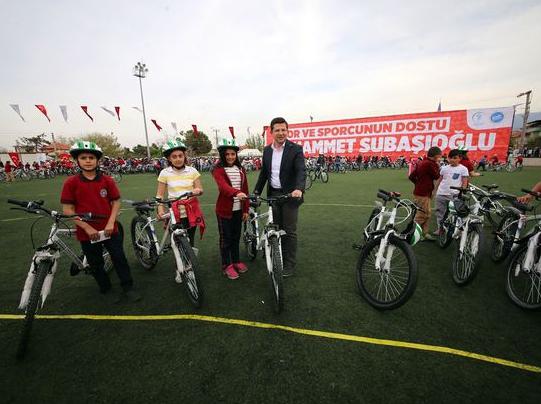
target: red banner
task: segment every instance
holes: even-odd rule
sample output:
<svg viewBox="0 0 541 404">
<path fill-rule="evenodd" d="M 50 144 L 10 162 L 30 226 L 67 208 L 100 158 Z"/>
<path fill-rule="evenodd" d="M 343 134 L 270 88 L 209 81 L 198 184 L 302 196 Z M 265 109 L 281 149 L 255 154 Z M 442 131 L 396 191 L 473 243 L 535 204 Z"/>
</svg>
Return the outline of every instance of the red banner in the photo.
<svg viewBox="0 0 541 404">
<path fill-rule="evenodd" d="M 229 130 L 233 139 L 235 139 L 234 128 L 235 127 L 229 126 Z"/>
<path fill-rule="evenodd" d="M 89 119 L 93 122 L 93 118 L 88 112 L 88 106 L 81 106 L 81 108 L 86 115 L 87 115 Z"/>
<path fill-rule="evenodd" d="M 192 126 L 194 137 L 198 137 L 198 131 L 197 126 L 198 125 L 192 124 Z"/>
<path fill-rule="evenodd" d="M 49 122 L 51 122 L 50 118 L 48 116 L 46 108 L 44 105 L 38 104 L 39 105 L 35 105 L 38 110 L 47 118 Z"/>
<path fill-rule="evenodd" d="M 114 108 L 118 119 L 120 122 L 120 108 L 119 106 L 115 106 Z"/>
<path fill-rule="evenodd" d="M 512 107 L 480 109 L 434 112 L 377 117 L 306 123 L 289 125 L 289 139 L 303 147 L 306 156 L 312 157 L 321 154 L 327 155 L 356 156 L 360 154 L 364 156 L 388 156 L 393 159 L 402 156 L 409 157 L 425 155 L 430 146 L 439 146 L 445 155 L 452 149 L 464 146 L 469 152 L 470 159 L 478 160 L 485 155 L 490 157 L 496 155 L 502 160 L 506 159 L 510 138 L 514 112 Z M 271 131 L 267 131 L 267 145 L 272 141 Z"/>
<path fill-rule="evenodd" d="M 13 152 L 9 152 L 8 154 L 13 163 L 16 167 L 18 166 L 20 162 L 20 158 L 18 153 Z"/>
<path fill-rule="evenodd" d="M 154 124 L 158 131 L 161 131 L 162 127 L 159 125 L 155 119 L 151 119 L 151 122 Z"/>
</svg>

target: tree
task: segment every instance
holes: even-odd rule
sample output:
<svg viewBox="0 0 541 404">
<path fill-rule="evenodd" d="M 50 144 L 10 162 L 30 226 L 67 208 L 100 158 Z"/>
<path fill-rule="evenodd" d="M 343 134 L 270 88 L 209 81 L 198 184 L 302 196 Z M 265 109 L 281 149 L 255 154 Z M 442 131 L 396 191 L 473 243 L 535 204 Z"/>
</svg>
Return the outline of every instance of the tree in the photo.
<svg viewBox="0 0 541 404">
<path fill-rule="evenodd" d="M 51 143 L 45 139 L 45 133 L 41 134 L 36 136 L 30 137 L 23 137 L 16 140 L 16 149 L 20 149 L 24 152 L 33 153 L 31 152 L 40 153 L 44 145 L 48 145 Z"/>
<path fill-rule="evenodd" d="M 251 135 L 246 141 L 246 146 L 251 149 L 256 149 L 260 151 L 262 151 L 265 145 L 264 139 L 262 137 L 255 135 Z"/>
<path fill-rule="evenodd" d="M 188 130 L 179 134 L 185 138 L 183 140 L 192 155 L 203 155 L 208 153 L 212 148 L 211 142 L 206 134 L 202 131 L 198 131 L 198 136 L 194 136 L 193 130 Z"/>
<path fill-rule="evenodd" d="M 146 146 L 145 146 L 138 144 L 132 148 L 132 153 L 134 157 L 146 157 Z"/>
<path fill-rule="evenodd" d="M 88 134 L 82 137 L 82 140 L 90 141 L 96 143 L 103 151 L 104 155 L 112 157 L 117 157 L 124 151 L 118 141 L 117 137 L 112 134 L 104 134 L 96 132 L 94 133 Z"/>
</svg>

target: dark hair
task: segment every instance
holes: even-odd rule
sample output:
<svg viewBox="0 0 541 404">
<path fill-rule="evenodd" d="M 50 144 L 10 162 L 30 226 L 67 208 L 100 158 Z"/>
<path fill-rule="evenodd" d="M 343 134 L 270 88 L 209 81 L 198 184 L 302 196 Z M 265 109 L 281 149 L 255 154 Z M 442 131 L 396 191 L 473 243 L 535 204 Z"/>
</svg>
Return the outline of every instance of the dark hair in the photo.
<svg viewBox="0 0 541 404">
<path fill-rule="evenodd" d="M 449 152 L 449 158 L 453 158 L 457 156 L 460 156 L 461 155 L 459 150 L 458 149 L 454 149 Z"/>
<path fill-rule="evenodd" d="M 286 124 L 286 128 L 288 128 L 288 124 L 286 120 L 284 118 L 280 117 L 275 117 L 277 118 L 272 119 L 270 125 L 270 127 L 271 133 L 275 124 L 280 124 L 284 123 Z"/>
<path fill-rule="evenodd" d="M 238 152 L 235 149 L 231 148 L 219 148 L 219 155 L 220 159 L 218 163 L 215 165 L 218 167 L 226 167 L 227 165 L 225 155 L 226 150 L 234 150 L 236 153 L 236 158 L 233 164 L 234 165 L 238 167 L 240 170 L 242 167 L 238 156 Z"/>
<path fill-rule="evenodd" d="M 434 146 L 429 149 L 427 153 L 427 157 L 434 157 L 438 155 L 441 155 L 442 153 L 441 149 L 438 147 Z"/>
</svg>

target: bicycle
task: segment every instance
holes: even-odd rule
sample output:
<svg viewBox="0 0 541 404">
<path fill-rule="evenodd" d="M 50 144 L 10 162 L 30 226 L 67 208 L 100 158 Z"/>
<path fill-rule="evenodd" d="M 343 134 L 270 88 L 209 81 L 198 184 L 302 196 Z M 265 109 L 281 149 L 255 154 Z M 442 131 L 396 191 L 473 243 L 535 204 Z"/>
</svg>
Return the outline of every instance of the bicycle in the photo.
<svg viewBox="0 0 541 404">
<path fill-rule="evenodd" d="M 531 310 L 536 310 L 541 308 L 541 249 L 539 245 L 541 236 L 541 221 L 538 221 L 534 229 L 525 237 L 517 241 L 518 246 L 511 255 L 510 262 L 507 270 L 506 283 L 506 291 L 511 300 L 521 308 Z M 541 193 L 534 192 L 529 190 L 522 189 L 522 191 L 534 196 L 537 200 L 541 200 Z"/>
<path fill-rule="evenodd" d="M 373 211 L 363 232 L 365 240 L 365 245 L 354 244 L 354 248 L 361 251 L 357 263 L 356 277 L 358 289 L 361 295 L 370 305 L 379 310 L 386 310 L 395 309 L 403 305 L 413 294 L 416 287 L 418 272 L 418 264 L 412 248 L 421 238 L 422 231 L 419 225 L 414 222 L 415 212 L 422 209 L 409 200 L 400 198 L 400 193 L 381 190 L 376 194 L 383 202 L 376 201 L 376 207 Z M 397 213 L 403 207 L 407 213 L 404 220 L 397 222 Z M 402 231 L 398 230 L 397 225 L 407 221 L 407 227 Z M 390 210 L 386 205 L 390 202 L 395 203 Z"/>
<path fill-rule="evenodd" d="M 484 220 L 481 210 L 481 204 L 479 198 L 483 196 L 479 191 L 471 188 L 464 188 L 451 186 L 450 188 L 459 191 L 454 200 L 449 201 L 448 206 L 441 223 L 438 240 L 440 247 L 445 248 L 450 244 L 453 239 L 457 242 L 452 262 L 452 278 L 456 285 L 463 286 L 471 282 L 475 277 L 479 269 L 482 245 L 484 237 L 482 229 Z M 473 202 L 471 208 L 466 201 L 466 194 L 470 195 Z"/>
<path fill-rule="evenodd" d="M 177 222 L 172 206 L 176 202 L 194 196 L 190 191 L 175 198 L 169 199 L 163 199 L 155 198 L 151 201 L 127 201 L 135 208 L 136 214 L 131 223 L 131 239 L 135 255 L 141 265 L 147 270 L 152 270 L 164 253 L 172 249 L 174 254 L 176 266 L 176 283 L 182 283 L 192 305 L 196 308 L 201 307 L 204 295 L 199 273 L 199 265 L 196 254 L 196 249 L 191 246 L 187 230 L 182 224 Z M 151 216 L 151 212 L 159 203 L 168 207 L 169 212 L 160 219 Z M 162 240 L 158 241 L 154 224 L 159 221 L 166 221 L 167 225 Z"/>
<path fill-rule="evenodd" d="M 320 165 L 318 165 L 314 170 L 310 171 L 309 175 L 312 182 L 314 182 L 318 179 L 322 181 L 323 183 L 327 183 L 329 179 L 327 169 Z"/>
<path fill-rule="evenodd" d="M 281 237 L 286 234 L 274 221 L 272 209 L 275 204 L 291 198 L 290 193 L 282 196 L 265 198 L 258 195 L 249 195 L 250 204 L 249 217 L 244 225 L 243 240 L 246 247 L 248 257 L 252 260 L 256 258 L 258 251 L 264 251 L 266 265 L 270 280 L 273 309 L 275 313 L 279 313 L 283 310 L 284 302 L 283 279 L 283 263 L 282 256 Z M 257 209 L 260 205 L 261 200 L 268 204 L 268 212 L 259 214 Z M 259 230 L 259 221 L 266 218 L 266 222 L 261 233 Z"/>
<path fill-rule="evenodd" d="M 29 271 L 26 279 L 18 308 L 26 311 L 16 357 L 20 360 L 25 356 L 35 315 L 38 310 L 38 306 L 42 309 L 51 289 L 53 280 L 57 269 L 58 261 L 63 253 L 72 260 L 72 267 L 83 271 L 87 274 L 91 274 L 91 269 L 85 256 L 77 253 L 64 242 L 63 237 L 71 237 L 75 235 L 75 228 L 68 227 L 63 221 L 69 219 L 78 219 L 90 222 L 94 219 L 103 217 L 89 213 L 71 215 L 65 215 L 53 210 L 45 209 L 43 201 L 21 201 L 13 199 L 7 199 L 8 203 L 19 206 L 13 209 L 40 215 L 39 220 L 44 217 L 50 217 L 53 221 L 47 240 L 44 244 L 36 248 L 34 244 L 33 233 L 35 221 L 31 228 L 31 238 L 33 247 L 35 251 Z M 112 266 L 111 260 L 107 251 L 104 251 L 104 261 L 108 271 Z M 64 224 L 65 228 L 61 228 Z"/>
<path fill-rule="evenodd" d="M 502 197 L 509 201 L 513 207 L 508 207 L 505 214 L 499 224 L 495 232 L 491 250 L 491 258 L 495 263 L 500 262 L 507 258 L 512 251 L 514 251 L 521 241 L 521 235 L 528 222 L 541 220 L 541 215 L 532 215 L 528 216 L 526 213 L 532 211 L 533 208 L 519 202 L 515 196 L 510 194 L 501 193 Z"/>
</svg>

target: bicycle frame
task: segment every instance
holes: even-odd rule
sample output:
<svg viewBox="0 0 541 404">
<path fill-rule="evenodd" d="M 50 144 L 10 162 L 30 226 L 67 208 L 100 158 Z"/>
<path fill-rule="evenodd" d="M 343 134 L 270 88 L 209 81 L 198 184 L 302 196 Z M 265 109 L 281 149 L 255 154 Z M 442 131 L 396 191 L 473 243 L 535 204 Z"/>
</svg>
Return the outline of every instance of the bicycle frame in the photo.
<svg viewBox="0 0 541 404">
<path fill-rule="evenodd" d="M 468 232 L 470 224 L 478 223 L 482 225 L 484 222 L 484 216 L 478 214 L 482 208 L 479 200 L 474 193 L 471 193 L 471 197 L 474 202 L 473 206 L 470 212 L 467 217 L 463 218 L 455 214 L 455 226 L 454 231 L 452 236 L 455 240 L 459 240 L 459 255 L 461 259 L 466 245 Z M 450 201 L 449 204 L 453 204 L 453 201 Z M 476 251 L 474 255 L 477 253 Z"/>
</svg>

